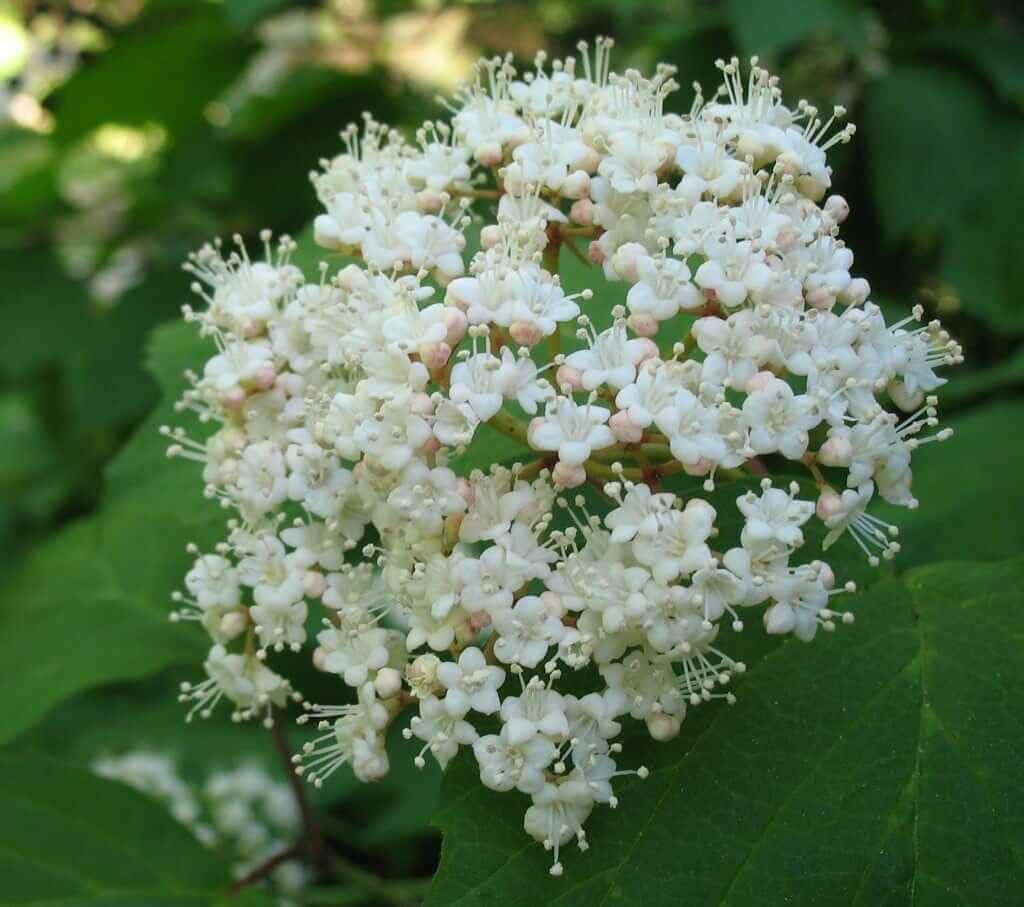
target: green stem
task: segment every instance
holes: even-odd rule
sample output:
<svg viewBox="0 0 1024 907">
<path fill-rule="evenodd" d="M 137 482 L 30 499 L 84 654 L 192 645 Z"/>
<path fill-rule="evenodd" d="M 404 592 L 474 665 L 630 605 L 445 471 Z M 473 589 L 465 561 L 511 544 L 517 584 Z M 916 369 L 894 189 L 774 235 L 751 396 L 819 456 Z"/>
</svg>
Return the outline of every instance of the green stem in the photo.
<svg viewBox="0 0 1024 907">
<path fill-rule="evenodd" d="M 503 434 L 519 442 L 525 447 L 529 447 L 527 436 L 527 426 L 509 413 L 500 410 L 496 415 L 491 418 L 486 424 Z"/>
</svg>

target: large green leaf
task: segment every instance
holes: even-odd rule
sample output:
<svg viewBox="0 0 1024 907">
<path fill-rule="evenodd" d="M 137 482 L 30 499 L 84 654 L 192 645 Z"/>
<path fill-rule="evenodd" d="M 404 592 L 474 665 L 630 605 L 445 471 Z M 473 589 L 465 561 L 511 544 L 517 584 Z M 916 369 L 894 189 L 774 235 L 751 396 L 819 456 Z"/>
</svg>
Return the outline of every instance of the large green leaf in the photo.
<svg viewBox="0 0 1024 907">
<path fill-rule="evenodd" d="M 195 907 L 227 903 L 226 890 L 231 881 L 229 863 L 206 850 L 159 805 L 124 786 L 92 776 L 73 765 L 38 756 L 1 755 L 0 760 L 0 810 L 5 818 L 0 828 L 0 876 L 4 880 L 0 899 L 4 905 L 63 907 Z M 257 892 L 250 892 L 230 903 L 258 907 L 272 902 Z"/>
<path fill-rule="evenodd" d="M 898 66 L 870 86 L 863 130 L 869 156 L 871 184 L 885 239 L 892 241 L 915 231 L 955 226 L 968 210 L 985 205 L 1001 183 L 1009 149 L 1004 143 L 1007 124 L 990 109 L 988 99 L 974 82 L 948 69 L 930 66 Z M 968 134 L 976 140 L 963 141 Z"/>
<path fill-rule="evenodd" d="M 65 144 L 75 141 L 103 123 L 110 121 L 128 125 L 159 124 L 175 135 L 201 123 L 207 105 L 241 69 L 248 50 L 233 39 L 218 10 L 206 5 L 191 4 L 144 17 L 94 62 L 78 71 L 56 95 L 57 119 L 56 139 Z"/>
<path fill-rule="evenodd" d="M 1024 479 L 1020 467 L 1024 451 L 1024 402 L 996 402 L 949 421 L 955 435 L 947 442 L 927 445 L 915 452 L 913 491 L 921 505 L 914 511 L 886 506 L 873 507 L 871 511 L 900 526 L 902 550 L 896 562 L 898 567 L 927 564 L 935 561 L 960 559 L 998 560 L 1018 555 L 1024 548 L 1019 505 L 1024 495 Z"/>
<path fill-rule="evenodd" d="M 563 856 L 567 874 L 558 880 L 547 875 L 550 856 L 524 835 L 521 824 L 525 798 L 482 789 L 471 756 L 463 753 L 446 775 L 434 821 L 444 832 L 442 862 L 426 904 L 448 907 L 530 905 L 729 905 L 777 903 L 814 905 L 943 904 L 1018 904 L 1024 861 L 1024 805 L 1018 768 L 1024 695 L 1016 679 L 1024 668 L 1024 641 L 1017 609 L 1024 559 L 994 564 L 938 564 L 883 583 L 854 602 L 858 622 L 808 646 L 789 640 L 758 659 L 755 652 L 743 653 L 751 667 L 737 688 L 738 705 L 698 709 L 674 743 L 628 739 L 621 761 L 650 767 L 649 780 L 621 782 L 618 810 L 598 809 L 589 822 L 590 850 Z"/>
<path fill-rule="evenodd" d="M 863 50 L 867 43 L 873 15 L 861 4 L 845 0 L 778 0 L 770 5 L 754 0 L 728 0 L 726 7 L 731 25 L 740 49 L 746 54 L 774 56 L 789 50 L 812 38 L 825 39 L 855 52 Z"/>
<path fill-rule="evenodd" d="M 0 661 L 8 667 L 7 706 L 0 714 L 0 741 L 10 739 L 63 699 L 83 689 L 114 680 L 147 676 L 179 662 L 199 663 L 204 645 L 199 635 L 168 621 L 170 593 L 179 586 L 190 559 L 184 549 L 188 540 L 208 546 L 222 535 L 224 515 L 203 497 L 194 464 L 165 460 L 166 441 L 155 430 L 160 421 L 171 421 L 172 402 L 181 385 L 180 370 L 195 363 L 198 350 L 190 326 L 178 325 L 158 330 L 154 345 L 157 376 L 168 400 L 136 434 L 114 466 L 101 513 L 68 527 L 37 548 L 6 583 L 0 614 Z"/>
</svg>

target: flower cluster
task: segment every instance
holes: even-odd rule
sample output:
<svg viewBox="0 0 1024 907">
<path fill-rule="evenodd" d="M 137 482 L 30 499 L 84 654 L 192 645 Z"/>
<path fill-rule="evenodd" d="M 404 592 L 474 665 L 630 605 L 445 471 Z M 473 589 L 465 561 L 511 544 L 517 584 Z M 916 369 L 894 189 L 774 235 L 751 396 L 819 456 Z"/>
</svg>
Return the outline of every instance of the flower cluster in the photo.
<svg viewBox="0 0 1024 907">
<path fill-rule="evenodd" d="M 171 453 L 200 461 L 207 495 L 233 512 L 225 542 L 195 557 L 175 617 L 199 620 L 212 638 L 205 682 L 182 691 L 203 715 L 225 696 L 239 718 L 270 715 L 298 694 L 270 664 L 273 652 L 309 648 L 316 668 L 338 677 L 340 704 L 304 705 L 319 733 L 296 758 L 297 770 L 318 786 L 343 764 L 369 782 L 389 771 L 385 735 L 401 711 L 415 711 L 404 732 L 444 767 L 464 747 L 475 756 L 484 786 L 529 796 L 524 829 L 553 852 L 553 874 L 562 873 L 559 849 L 572 840 L 585 847 L 584 823 L 596 804 L 615 805 L 623 720 L 641 720 L 657 741 L 676 736 L 688 709 L 717 698 L 732 702 L 729 681 L 745 669 L 721 647 L 757 608 L 767 632 L 807 639 L 853 617 L 832 608 L 832 597 L 853 587 L 802 551 L 811 520 L 824 522 L 826 549 L 846 533 L 874 564 L 897 553 L 896 529 L 866 512 L 876 494 L 910 508 L 913 450 L 950 433 L 936 428 L 936 368 L 961 361 L 960 348 L 921 311 L 889 324 L 838 233 L 849 207 L 831 188 L 828 148 L 854 135 L 838 107 L 826 116 L 808 102 L 786 107 L 776 80 L 753 60 L 744 77 L 736 60 L 718 63 L 724 82 L 710 98 L 698 92 L 687 114 L 666 113 L 665 99 L 677 88 L 668 65 L 652 76 L 609 70 L 610 41 L 519 74 L 509 59 L 486 59 L 450 103 L 451 122 L 429 122 L 410 140 L 370 119 L 343 132 L 345 150 L 311 178 L 325 210 L 314 222 L 317 243 L 355 263 L 323 265 L 314 281 L 289 262 L 296 243 L 266 235 L 263 259 L 211 244 L 189 260 L 203 306 L 184 313 L 217 348 L 180 403 L 218 428 L 202 442 L 167 427 Z M 571 254 L 591 264 L 587 288 L 563 287 L 558 262 Z M 738 508 L 743 528 L 735 538 L 719 538 L 716 523 L 722 508 Z M 519 455 L 493 466 L 496 431 L 520 444 Z M 818 493 L 806 500 L 792 473 L 808 474 Z"/>
<path fill-rule="evenodd" d="M 211 849 L 219 849 L 234 855 L 233 874 L 242 879 L 254 868 L 289 847 L 300 831 L 300 817 L 289 786 L 273 777 L 257 762 L 243 762 L 229 770 L 217 770 L 208 775 L 202 785 L 191 785 L 183 776 L 175 759 L 165 752 L 149 749 L 137 749 L 114 755 L 102 755 L 92 761 L 92 771 L 101 776 L 125 784 L 162 804 L 176 821 L 188 828 L 202 844 Z M 296 894 L 308 882 L 304 866 L 297 860 L 286 860 L 276 867 L 269 878 L 282 894 Z M 283 905 L 294 903 L 286 898 L 278 902 Z"/>
</svg>

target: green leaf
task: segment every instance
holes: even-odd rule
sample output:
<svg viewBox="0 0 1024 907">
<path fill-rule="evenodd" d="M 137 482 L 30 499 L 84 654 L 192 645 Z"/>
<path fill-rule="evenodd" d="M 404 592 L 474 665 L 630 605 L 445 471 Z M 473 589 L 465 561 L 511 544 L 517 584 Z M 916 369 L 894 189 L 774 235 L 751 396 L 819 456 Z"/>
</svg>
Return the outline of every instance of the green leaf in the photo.
<svg viewBox="0 0 1024 907">
<path fill-rule="evenodd" d="M 1010 29 L 996 25 L 990 25 L 931 32 L 926 40 L 929 46 L 952 53 L 968 61 L 984 75 L 998 94 L 1011 103 L 1024 104 L 1024 67 L 1020 62 L 1020 36 Z"/>
<path fill-rule="evenodd" d="M 1001 185 L 998 191 L 987 197 L 980 209 L 960 219 L 950 228 L 944 248 L 942 275 L 955 289 L 963 310 L 981 319 L 1001 334 L 1024 335 L 1024 301 L 1019 290 L 1024 283 L 1024 259 L 1019 253 L 1017 220 L 1024 200 L 1024 156 L 1019 156 L 1013 165 L 1003 168 Z M 1024 147 L 1024 128 L 1017 133 L 1018 147 Z"/>
<path fill-rule="evenodd" d="M 872 15 L 863 5 L 845 0 L 781 0 L 768 4 L 753 0 L 727 0 L 726 10 L 741 53 L 773 57 L 796 47 L 809 39 L 827 39 L 853 52 L 862 51 L 867 44 Z"/>
<path fill-rule="evenodd" d="M 1021 551 L 1020 502 L 1024 496 L 1024 479 L 1020 467 L 1024 451 L 1024 403 L 1006 401 L 991 404 L 948 422 L 955 434 L 947 442 L 926 445 L 915 452 L 913 493 L 922 503 L 913 511 L 883 505 L 871 508 L 873 513 L 898 525 L 903 548 L 896 560 L 898 568 L 949 559 L 998 560 L 1018 555 Z"/>
<path fill-rule="evenodd" d="M 985 94 L 970 80 L 950 70 L 931 66 L 898 66 L 870 85 L 863 129 L 869 157 L 871 186 L 886 239 L 891 242 L 914 231 L 956 226 L 970 208 L 982 205 L 996 190 L 1004 173 L 1000 166 L 1007 158 L 1004 123 L 991 111 Z"/>
<path fill-rule="evenodd" d="M 228 863 L 206 850 L 156 803 L 124 786 L 91 775 L 74 766 L 41 757 L 0 755 L 0 809 L 5 817 L 0 830 L 0 875 L 4 880 L 2 896 L 4 904 L 73 907 L 145 905 L 149 907 L 195 907 L 225 903 L 230 877 Z M 271 900 L 252 891 L 236 903 L 254 906 L 271 904 Z"/>
<path fill-rule="evenodd" d="M 480 786 L 472 755 L 465 753 L 448 769 L 434 821 L 444 832 L 442 861 L 426 905 L 457 907 L 517 905 L 636 905 L 717 904 L 872 905 L 882 903 L 1013 905 L 1024 866 L 1024 799 L 1017 781 L 1024 697 L 1017 679 L 1024 667 L 1017 589 L 1024 580 L 1024 559 L 994 564 L 950 563 L 914 570 L 902 580 L 888 580 L 854 601 L 858 622 L 810 645 L 788 640 L 760 658 L 745 652 L 750 669 L 737 685 L 738 705 L 702 707 L 689 717 L 678 740 L 662 745 L 637 737 L 626 741 L 621 763 L 650 767 L 650 778 L 620 782 L 618 809 L 597 808 L 588 825 L 589 851 L 563 853 L 564 878 L 549 877 L 550 856 L 521 830 L 526 797 L 489 792 Z"/>
<path fill-rule="evenodd" d="M 1020 348 L 1016 352 L 992 365 L 982 369 L 970 370 L 957 376 L 941 393 L 943 403 L 962 404 L 982 396 L 1013 387 L 1024 385 L 1024 348 Z"/>
<path fill-rule="evenodd" d="M 201 123 L 207 103 L 238 73 L 245 59 L 245 50 L 225 27 L 219 11 L 209 6 L 192 4 L 188 9 L 172 10 L 166 15 L 147 16 L 134 28 L 120 36 L 111 49 L 78 71 L 55 96 L 57 107 L 56 140 L 64 145 L 76 141 L 106 121 L 135 125 L 159 123 L 174 135 Z"/>
<path fill-rule="evenodd" d="M 219 508 L 203 498 L 195 464 L 165 460 L 166 441 L 155 430 L 167 418 L 181 384 L 180 371 L 197 360 L 193 329 L 183 324 L 160 329 L 155 336 L 156 371 L 168 399 L 139 431 L 115 463 L 101 513 L 66 528 L 35 550 L 8 581 L 0 614 L 0 661 L 8 667 L 8 706 L 0 714 L 0 741 L 8 740 L 69 695 L 109 681 L 148 676 L 176 663 L 199 664 L 203 650 L 202 637 L 168 621 L 170 593 L 178 587 L 191 559 L 184 549 L 188 541 L 208 546 L 222 536 L 224 517 Z"/>
</svg>

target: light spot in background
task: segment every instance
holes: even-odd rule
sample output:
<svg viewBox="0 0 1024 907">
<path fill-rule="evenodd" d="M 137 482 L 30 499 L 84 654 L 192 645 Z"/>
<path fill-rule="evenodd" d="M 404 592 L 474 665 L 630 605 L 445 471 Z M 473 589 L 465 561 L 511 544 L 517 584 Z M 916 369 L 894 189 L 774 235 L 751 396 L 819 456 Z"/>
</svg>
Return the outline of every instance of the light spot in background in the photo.
<svg viewBox="0 0 1024 907">
<path fill-rule="evenodd" d="M 97 128 L 91 137 L 91 143 L 96 150 L 107 157 L 124 162 L 133 162 L 156 152 L 163 146 L 167 138 L 166 130 L 158 124 L 150 123 L 140 128 L 113 123 L 106 123 Z"/>
<path fill-rule="evenodd" d="M 0 14 L 0 78 L 5 79 L 17 74 L 25 64 L 29 51 L 29 44 L 28 37 L 23 27 L 16 21 L 8 16 Z"/>
</svg>

